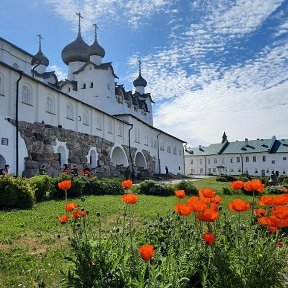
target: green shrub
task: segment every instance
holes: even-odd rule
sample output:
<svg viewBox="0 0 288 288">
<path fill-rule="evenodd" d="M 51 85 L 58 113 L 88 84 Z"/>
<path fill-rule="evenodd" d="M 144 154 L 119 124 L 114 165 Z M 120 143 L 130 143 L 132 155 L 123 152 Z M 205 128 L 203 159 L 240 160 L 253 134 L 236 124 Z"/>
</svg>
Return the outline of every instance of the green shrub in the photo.
<svg viewBox="0 0 288 288">
<path fill-rule="evenodd" d="M 185 190 L 186 194 L 189 195 L 198 195 L 198 190 L 194 185 L 192 181 L 182 181 L 177 184 L 176 185 L 176 189 L 179 190 Z"/>
<path fill-rule="evenodd" d="M 230 195 L 234 195 L 235 193 L 235 191 L 234 190 L 227 187 L 223 187 L 223 194 Z"/>
<path fill-rule="evenodd" d="M 35 196 L 36 201 L 39 202 L 47 199 L 47 197 L 50 193 L 52 189 L 52 179 L 50 176 L 46 175 L 38 175 L 31 178 L 30 179 L 30 180 L 35 187 L 36 187 Z"/>
<path fill-rule="evenodd" d="M 149 180 L 146 180 L 140 184 L 139 190 L 139 194 L 151 195 L 162 196 L 169 196 L 174 195 L 174 191 L 173 187 L 168 185 L 164 184 Z"/>
<path fill-rule="evenodd" d="M 12 209 L 16 208 L 23 209 L 29 209 L 33 207 L 34 201 L 34 197 L 36 188 L 28 179 L 19 177 L 15 178 L 9 175 L 5 175 L 0 177 L 0 209 Z"/>
<path fill-rule="evenodd" d="M 282 176 L 279 176 L 278 180 L 279 184 L 286 185 L 288 186 L 288 176 L 280 175 Z"/>
<path fill-rule="evenodd" d="M 252 178 L 248 173 L 241 173 L 243 174 L 239 175 L 239 180 L 243 181 L 244 182 L 250 181 Z M 254 176 L 253 178 L 255 178 Z"/>
<path fill-rule="evenodd" d="M 236 181 L 237 179 L 237 177 L 230 175 L 220 175 L 222 176 L 218 176 L 216 177 L 216 181 L 221 182 L 229 182 Z"/>
<path fill-rule="evenodd" d="M 100 179 L 94 178 L 87 178 L 83 192 L 84 195 L 120 195 L 124 193 L 124 189 L 121 184 L 122 180 L 117 178 L 104 178 Z"/>
</svg>

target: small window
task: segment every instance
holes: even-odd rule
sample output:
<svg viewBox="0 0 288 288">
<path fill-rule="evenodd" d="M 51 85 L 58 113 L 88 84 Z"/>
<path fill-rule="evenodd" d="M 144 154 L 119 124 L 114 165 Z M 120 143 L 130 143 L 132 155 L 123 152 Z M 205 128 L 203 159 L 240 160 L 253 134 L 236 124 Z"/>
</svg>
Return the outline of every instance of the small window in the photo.
<svg viewBox="0 0 288 288">
<path fill-rule="evenodd" d="M 284 162 L 286 159 L 287 161 L 287 157 L 283 157 Z"/>
<path fill-rule="evenodd" d="M 148 133 L 146 131 L 145 134 L 144 139 L 145 137 L 144 141 L 144 145 L 148 146 L 149 141 L 148 137 Z"/>
<path fill-rule="evenodd" d="M 83 83 L 82 89 L 86 89 L 86 83 Z"/>
<path fill-rule="evenodd" d="M 68 86 L 68 92 L 72 91 L 71 90 L 70 86 L 69 88 Z"/>
<path fill-rule="evenodd" d="M 241 162 L 240 161 L 240 157 L 237 157 L 237 163 Z"/>
<path fill-rule="evenodd" d="M 266 160 L 266 156 L 262 156 L 262 161 L 265 162 Z"/>
<path fill-rule="evenodd" d="M 177 147 L 173 147 L 173 154 L 176 155 L 177 155 Z"/>
<path fill-rule="evenodd" d="M 90 88 L 93 88 L 93 82 L 90 83 Z"/>
<path fill-rule="evenodd" d="M 217 172 L 216 171 L 216 168 L 213 168 L 213 173 Z"/>
<path fill-rule="evenodd" d="M 98 130 L 102 130 L 102 119 L 100 115 L 98 117 L 97 115 L 96 122 L 96 129 Z"/>
<path fill-rule="evenodd" d="M 199 164 L 202 164 L 202 159 L 199 159 Z"/>
<path fill-rule="evenodd" d="M 69 102 L 66 106 L 66 118 L 70 120 L 74 120 L 73 105 L 70 103 Z"/>
<path fill-rule="evenodd" d="M 54 114 L 55 110 L 54 105 L 54 101 L 52 97 L 48 96 L 46 99 L 46 112 Z"/>
<path fill-rule="evenodd" d="M 210 164 L 210 159 L 207 160 L 208 164 Z"/>
<path fill-rule="evenodd" d="M 230 163 L 233 163 L 233 158 L 230 158 Z"/>
<path fill-rule="evenodd" d="M 113 134 L 113 124 L 111 119 L 109 119 L 108 122 L 108 132 L 109 134 Z"/>
<path fill-rule="evenodd" d="M 217 163 L 217 158 L 214 158 L 214 163 Z"/>
<path fill-rule="evenodd" d="M 275 164 L 275 160 L 272 160 L 272 164 Z"/>
<path fill-rule="evenodd" d="M 256 156 L 253 156 L 253 162 L 256 162 Z"/>
<path fill-rule="evenodd" d="M 118 126 L 118 136 L 121 137 L 123 136 L 123 127 L 120 123 Z"/>
<path fill-rule="evenodd" d="M 245 160 L 247 162 L 249 162 L 249 157 L 246 157 Z"/>
<path fill-rule="evenodd" d="M 171 148 L 169 144 L 167 147 L 167 152 L 170 153 L 171 153 Z"/>
<path fill-rule="evenodd" d="M 22 103 L 29 104 L 27 105 L 32 105 L 32 95 L 30 87 L 29 87 L 25 85 L 22 88 Z"/>
<path fill-rule="evenodd" d="M 193 159 L 191 159 L 191 164 L 193 164 Z"/>
</svg>

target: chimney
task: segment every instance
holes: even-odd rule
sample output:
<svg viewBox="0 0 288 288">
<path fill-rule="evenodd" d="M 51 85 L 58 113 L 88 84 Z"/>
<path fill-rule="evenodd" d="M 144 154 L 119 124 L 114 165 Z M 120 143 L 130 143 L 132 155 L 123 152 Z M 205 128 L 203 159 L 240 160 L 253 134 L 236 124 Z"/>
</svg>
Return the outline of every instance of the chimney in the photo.
<svg viewBox="0 0 288 288">
<path fill-rule="evenodd" d="M 245 138 L 245 146 L 248 146 L 248 138 Z"/>
</svg>

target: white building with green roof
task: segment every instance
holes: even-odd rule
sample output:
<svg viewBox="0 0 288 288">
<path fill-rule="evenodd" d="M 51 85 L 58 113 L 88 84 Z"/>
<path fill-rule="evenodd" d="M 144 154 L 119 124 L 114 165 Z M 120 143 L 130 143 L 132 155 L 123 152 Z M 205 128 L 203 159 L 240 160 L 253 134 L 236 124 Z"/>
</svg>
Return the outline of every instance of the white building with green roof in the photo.
<svg viewBox="0 0 288 288">
<path fill-rule="evenodd" d="M 238 141 L 232 142 L 228 141 L 225 133 L 221 143 L 213 144 L 206 146 L 201 146 L 193 148 L 187 148 L 185 152 L 185 175 L 219 175 L 223 174 L 230 175 L 239 175 L 243 173 L 248 173 L 253 176 L 270 175 L 274 173 L 277 175 L 288 175 L 288 139 L 278 139 L 274 136 L 270 139 L 264 139 L 248 140 L 247 138 L 243 141 Z"/>
</svg>

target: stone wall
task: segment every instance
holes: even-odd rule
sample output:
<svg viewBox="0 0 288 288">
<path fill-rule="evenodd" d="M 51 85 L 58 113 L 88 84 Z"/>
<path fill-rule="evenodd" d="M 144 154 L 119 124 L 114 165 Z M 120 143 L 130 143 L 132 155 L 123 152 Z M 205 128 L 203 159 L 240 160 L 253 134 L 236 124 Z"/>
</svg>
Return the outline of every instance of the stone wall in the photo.
<svg viewBox="0 0 288 288">
<path fill-rule="evenodd" d="M 94 136 L 41 123 L 30 123 L 21 121 L 19 124 L 19 131 L 25 142 L 28 152 L 28 157 L 25 158 L 25 169 L 22 176 L 30 177 L 38 174 L 41 166 L 45 164 L 48 175 L 54 176 L 58 176 L 61 171 L 62 167 L 60 167 L 59 156 L 54 150 L 53 146 L 56 146 L 56 140 L 66 143 L 66 146 L 69 151 L 68 160 L 67 164 L 71 167 L 75 164 L 78 169 L 83 169 L 85 164 L 87 164 L 87 159 L 86 157 L 91 147 L 96 147 L 98 155 L 97 167 L 93 170 L 93 174 L 100 176 L 118 176 L 123 175 L 124 167 L 115 167 L 111 161 L 110 156 L 114 143 L 97 136 Z M 142 150 L 148 165 L 148 170 L 151 171 L 151 158 L 149 152 Z M 129 164 L 130 168 L 132 167 L 130 155 L 128 146 L 123 145 Z M 130 147 L 132 159 L 134 159 L 136 151 L 136 148 Z M 14 126 L 16 121 L 10 120 L 10 121 Z"/>
</svg>

